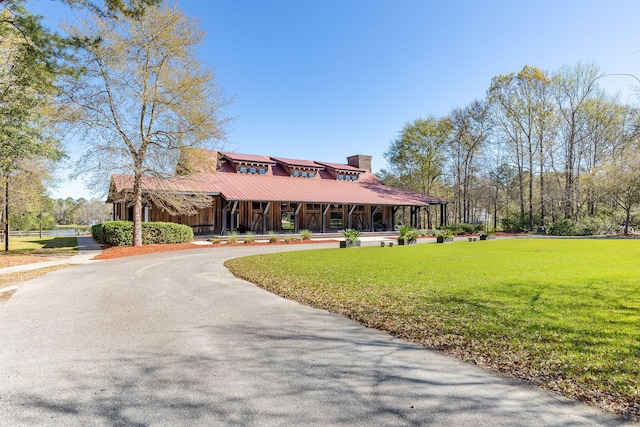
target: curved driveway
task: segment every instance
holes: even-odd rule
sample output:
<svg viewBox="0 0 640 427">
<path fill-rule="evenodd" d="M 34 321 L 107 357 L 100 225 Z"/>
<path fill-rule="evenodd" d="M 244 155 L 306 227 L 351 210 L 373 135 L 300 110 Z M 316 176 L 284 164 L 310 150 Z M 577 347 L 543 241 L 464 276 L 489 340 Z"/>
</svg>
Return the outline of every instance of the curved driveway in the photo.
<svg viewBox="0 0 640 427">
<path fill-rule="evenodd" d="M 314 426 L 360 425 L 365 426 L 445 425 L 537 426 L 620 425 L 620 421 L 582 404 L 568 401 L 521 383 L 502 378 L 434 351 L 427 350 L 363 327 L 345 318 L 284 300 L 232 276 L 222 265 L 224 259 L 251 253 L 302 249 L 299 245 L 201 249 L 117 259 L 59 270 L 23 285 L 8 302 L 0 306 L 0 425 L 147 426 L 155 425 Z"/>
</svg>

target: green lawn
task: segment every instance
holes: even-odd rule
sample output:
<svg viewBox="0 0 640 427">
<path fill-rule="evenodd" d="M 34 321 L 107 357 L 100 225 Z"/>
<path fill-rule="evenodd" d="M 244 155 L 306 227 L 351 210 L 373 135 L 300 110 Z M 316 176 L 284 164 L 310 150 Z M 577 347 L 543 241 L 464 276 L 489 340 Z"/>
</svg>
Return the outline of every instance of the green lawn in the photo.
<svg viewBox="0 0 640 427">
<path fill-rule="evenodd" d="M 235 274 L 290 299 L 343 314 L 358 321 L 411 341 L 442 350 L 491 369 L 508 373 L 570 396 L 637 419 L 640 408 L 640 241 L 623 240 L 511 239 L 482 242 L 458 242 L 451 244 L 424 244 L 400 247 L 319 250 L 262 255 L 230 260 L 226 264 Z"/>
<path fill-rule="evenodd" d="M 46 236 L 41 238 L 37 237 L 9 237 L 9 251 L 45 253 L 70 253 L 78 251 L 78 246 L 76 237 L 56 237 Z"/>
</svg>

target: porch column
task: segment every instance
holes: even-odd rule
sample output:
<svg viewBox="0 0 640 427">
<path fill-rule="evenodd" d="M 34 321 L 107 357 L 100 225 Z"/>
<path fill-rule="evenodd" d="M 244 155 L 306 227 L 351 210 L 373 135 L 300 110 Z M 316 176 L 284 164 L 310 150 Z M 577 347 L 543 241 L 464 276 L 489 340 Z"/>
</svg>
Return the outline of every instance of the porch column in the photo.
<svg viewBox="0 0 640 427">
<path fill-rule="evenodd" d="M 323 209 L 323 205 L 321 203 L 322 219 L 322 233 L 325 233 L 326 225 L 326 215 L 329 210 L 331 206 L 331 204 L 327 204 L 326 206 L 327 207 Z"/>
<path fill-rule="evenodd" d="M 446 204 L 441 204 L 440 207 L 440 226 L 446 226 Z"/>
<path fill-rule="evenodd" d="M 395 230 L 395 216 L 399 208 L 399 206 L 393 206 L 392 208 L 392 212 L 391 223 L 392 221 L 391 227 L 391 231 Z"/>
<path fill-rule="evenodd" d="M 380 206 L 376 206 L 374 207 L 376 208 L 372 209 L 370 217 L 370 222 L 371 228 L 370 226 L 370 231 L 375 231 L 374 216 L 378 211 L 380 208 Z"/>
<path fill-rule="evenodd" d="M 348 214 L 348 228 L 351 229 L 352 229 L 352 214 L 357 206 L 358 205 L 354 205 L 349 209 Z"/>
<path fill-rule="evenodd" d="M 222 203 L 221 216 L 221 226 L 220 235 L 224 235 L 227 225 L 227 208 L 229 204 L 227 201 L 226 203 Z"/>
<path fill-rule="evenodd" d="M 267 202 L 262 212 L 263 220 L 262 234 L 266 234 L 267 232 L 267 216 L 269 209 L 271 205 L 271 202 Z"/>
<path fill-rule="evenodd" d="M 231 218 L 230 230 L 230 233 L 233 233 L 235 230 L 235 213 L 238 206 L 239 201 L 234 201 L 232 207 L 230 214 Z"/>
<path fill-rule="evenodd" d="M 299 213 L 301 209 L 302 205 L 302 203 L 298 203 L 295 210 L 294 215 L 294 233 L 298 233 L 299 229 Z"/>
</svg>

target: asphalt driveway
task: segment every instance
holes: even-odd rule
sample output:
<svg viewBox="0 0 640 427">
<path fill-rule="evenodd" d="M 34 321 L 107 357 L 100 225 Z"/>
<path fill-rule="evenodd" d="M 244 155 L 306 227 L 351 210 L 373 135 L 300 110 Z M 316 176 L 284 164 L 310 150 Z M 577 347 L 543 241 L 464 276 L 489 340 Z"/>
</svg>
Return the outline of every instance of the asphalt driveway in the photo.
<svg viewBox="0 0 640 427">
<path fill-rule="evenodd" d="M 427 350 L 363 327 L 341 317 L 284 300 L 232 276 L 222 265 L 222 260 L 251 253 L 301 249 L 300 245 L 201 249 L 117 259 L 59 270 L 23 285 L 8 302 L 0 306 L 0 425 L 131 426 L 171 425 L 314 426 L 362 425 L 373 426 L 437 425 L 442 426 L 566 426 L 619 425 L 623 422 L 582 404 L 566 400 L 527 385 L 501 377 L 433 351 Z"/>
</svg>

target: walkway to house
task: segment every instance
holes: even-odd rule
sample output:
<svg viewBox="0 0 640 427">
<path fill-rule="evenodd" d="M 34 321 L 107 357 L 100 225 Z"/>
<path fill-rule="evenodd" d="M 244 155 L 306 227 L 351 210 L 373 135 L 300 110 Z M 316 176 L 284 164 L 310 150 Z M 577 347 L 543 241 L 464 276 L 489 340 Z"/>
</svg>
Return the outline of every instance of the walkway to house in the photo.
<svg viewBox="0 0 640 427">
<path fill-rule="evenodd" d="M 222 265 L 225 259 L 249 254 L 300 250 L 302 245 L 203 249 L 173 252 L 95 262 L 56 271 L 22 285 L 9 301 L 0 306 L 0 425 L 245 425 L 400 426 L 413 425 L 570 426 L 621 425 L 619 420 L 580 403 L 562 399 L 528 385 L 499 376 L 434 351 L 427 350 L 361 326 L 345 318 L 285 300 L 232 276 Z M 311 248 L 336 247 L 336 243 L 314 244 Z"/>
</svg>

